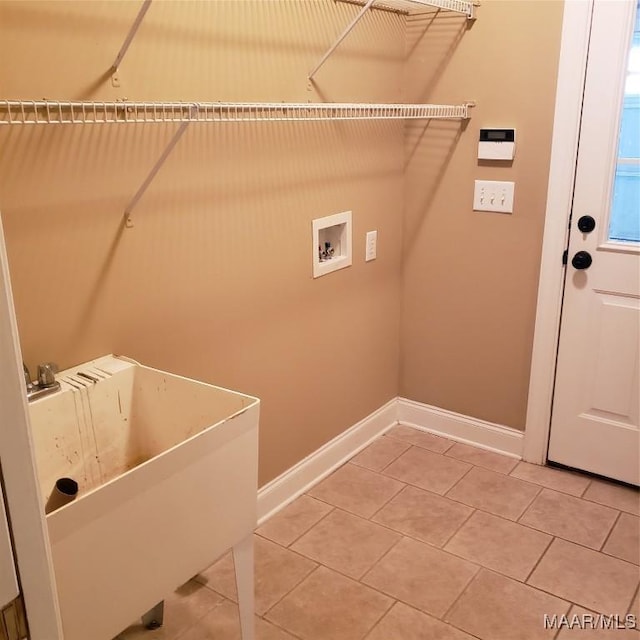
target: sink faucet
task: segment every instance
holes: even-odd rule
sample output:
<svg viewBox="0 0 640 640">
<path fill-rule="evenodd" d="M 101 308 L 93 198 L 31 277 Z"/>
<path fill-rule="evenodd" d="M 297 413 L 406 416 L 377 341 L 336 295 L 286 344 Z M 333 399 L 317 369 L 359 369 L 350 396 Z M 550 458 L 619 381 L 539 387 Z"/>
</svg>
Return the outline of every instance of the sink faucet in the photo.
<svg viewBox="0 0 640 640">
<path fill-rule="evenodd" d="M 56 364 L 52 362 L 42 363 L 38 365 L 37 377 L 37 381 L 33 382 L 28 368 L 23 361 L 23 367 L 27 396 L 28 401 L 34 400 L 59 390 L 61 385 L 55 378 L 58 368 Z"/>
<path fill-rule="evenodd" d="M 26 364 L 23 361 L 23 366 L 25 382 L 27 391 L 27 396 L 29 393 L 33 388 L 33 382 L 32 382 L 29 370 Z"/>
</svg>

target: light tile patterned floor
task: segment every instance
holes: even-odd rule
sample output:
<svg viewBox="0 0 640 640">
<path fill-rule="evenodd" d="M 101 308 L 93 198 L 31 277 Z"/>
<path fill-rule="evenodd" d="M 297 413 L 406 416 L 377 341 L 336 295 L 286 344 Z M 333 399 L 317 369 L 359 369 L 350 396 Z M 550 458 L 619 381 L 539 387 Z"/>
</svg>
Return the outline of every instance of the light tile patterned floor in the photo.
<svg viewBox="0 0 640 640">
<path fill-rule="evenodd" d="M 620 624 L 630 615 L 639 616 L 640 494 L 635 490 L 563 470 L 540 467 L 398 425 L 263 525 L 256 531 L 256 640 L 517 640 L 566 638 L 640 640 L 639 630 L 544 629 L 544 616 L 569 616 L 618 615 Z M 151 632 L 134 625 L 118 637 L 124 640 L 240 640 L 232 556 L 228 554 L 165 601 L 165 627 Z"/>
</svg>

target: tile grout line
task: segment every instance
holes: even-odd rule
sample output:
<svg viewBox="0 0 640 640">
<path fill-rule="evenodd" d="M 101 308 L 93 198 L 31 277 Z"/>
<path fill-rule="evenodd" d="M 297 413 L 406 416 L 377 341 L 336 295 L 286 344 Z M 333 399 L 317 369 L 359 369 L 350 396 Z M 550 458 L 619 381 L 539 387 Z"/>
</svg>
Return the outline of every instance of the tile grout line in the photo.
<svg viewBox="0 0 640 640">
<path fill-rule="evenodd" d="M 635 613 L 631 611 L 631 609 L 637 596 L 638 597 L 640 598 L 640 584 L 639 584 L 634 594 L 627 612 L 628 615 L 632 615 Z M 640 619 L 636 617 L 636 627 L 639 631 L 640 629 Z"/>
<path fill-rule="evenodd" d="M 559 637 L 562 630 L 562 629 L 558 624 L 558 630 L 557 628 L 556 632 L 553 637 L 553 640 L 557 640 Z M 567 611 L 565 615 L 569 615 L 568 614 L 572 607 L 570 607 Z"/>
<path fill-rule="evenodd" d="M 529 586 L 533 585 L 529 585 L 528 581 L 537 568 L 540 563 L 544 557 L 547 553 L 553 542 L 557 538 L 551 534 L 551 538 L 548 542 L 545 548 L 527 575 L 522 582 Z"/>
<path fill-rule="evenodd" d="M 386 469 L 392 464 L 400 458 L 405 453 L 410 450 L 413 445 L 409 443 L 403 443 L 408 445 L 406 449 L 404 449 L 401 453 L 396 456 L 381 468 L 378 472 L 382 474 L 384 471 Z M 398 440 L 397 440 L 395 441 L 402 442 Z"/>
<path fill-rule="evenodd" d="M 444 494 L 438 494 L 461 504 L 467 504 L 449 497 L 449 493 L 470 473 L 472 469 L 477 467 L 474 465 L 470 464 L 469 469 L 466 470 L 461 477 L 456 480 L 453 485 L 446 490 Z M 471 506 L 470 504 L 465 506 Z M 469 464 L 468 462 L 464 464 Z"/>
<path fill-rule="evenodd" d="M 279 598 L 261 614 L 258 616 L 269 622 L 273 622 L 266 617 L 268 613 L 269 613 L 288 596 L 299 586 L 314 573 L 317 572 L 320 567 L 325 567 L 320 563 L 314 563 L 317 565 L 313 568 L 294 584 L 295 585 Z M 300 556 L 308 560 L 308 557 Z"/>
<path fill-rule="evenodd" d="M 391 603 L 384 611 L 380 617 L 375 621 L 362 637 L 363 640 L 365 640 L 382 620 L 388 614 L 398 601 L 395 597 L 390 597 Z M 359 580 L 357 584 L 361 584 Z"/>
<path fill-rule="evenodd" d="M 265 617 L 264 618 L 265 613 L 264 615 L 258 617 L 265 622 L 281 630 L 290 635 L 296 640 L 303 640 L 298 634 L 284 627 L 275 621 L 269 620 Z M 256 637 L 259 634 L 255 633 Z"/>
<path fill-rule="evenodd" d="M 480 565 L 476 565 L 477 567 L 477 571 L 471 578 L 462 590 L 443 614 L 440 618 L 443 622 L 459 628 L 447 619 L 448 616 L 456 605 L 459 602 L 470 587 L 476 580 L 484 568 Z"/>
<path fill-rule="evenodd" d="M 539 497 L 544 489 L 544 487 L 538 486 L 538 490 L 525 506 L 524 508 L 514 521 L 518 524 L 521 524 L 520 520 L 530 508 L 538 497 Z M 535 486 L 537 485 L 532 485 Z"/>
<path fill-rule="evenodd" d="M 528 524 L 522 522 L 522 520 L 528 512 L 533 505 L 533 504 L 542 493 L 545 488 L 541 487 L 534 497 L 527 505 L 520 515 L 516 518 L 515 523 L 523 525 L 521 526 L 526 526 L 537 531 L 541 530 L 532 525 Z M 549 535 L 554 535 L 553 533 Z"/>
<path fill-rule="evenodd" d="M 640 588 L 640 582 L 639 580 L 639 584 L 634 592 L 628 605 L 625 610 L 628 613 L 633 605 L 636 594 Z M 636 627 L 640 626 L 639 622 L 636 618 Z"/>
<path fill-rule="evenodd" d="M 604 548 L 609 540 L 614 530 L 618 523 L 621 518 L 622 512 L 618 510 L 618 513 L 606 535 L 603 541 L 597 551 L 604 553 Z"/>
<path fill-rule="evenodd" d="M 407 445 L 407 448 L 405 449 L 397 455 L 379 470 L 374 469 L 361 465 L 355 462 L 351 462 L 362 452 L 359 452 L 347 460 L 347 463 L 351 463 L 372 472 L 380 475 L 384 475 L 384 477 L 393 479 L 399 482 L 401 481 L 384 474 L 384 470 L 386 469 L 412 448 L 416 446 L 411 443 L 394 436 L 385 432 L 373 441 L 371 444 L 380 440 L 384 437 L 388 437 L 397 442 Z M 399 491 L 386 503 L 375 512 L 368 519 L 372 517 L 405 488 L 404 487 Z M 406 486 L 408 483 L 402 483 Z"/>
<path fill-rule="evenodd" d="M 446 550 L 446 547 L 449 543 L 455 536 L 462 529 L 478 510 L 478 509 L 474 507 L 470 507 L 471 511 L 461 524 L 455 530 L 444 542 L 440 548 L 448 553 L 453 553 Z M 462 557 L 455 554 L 451 554 L 457 557 Z"/>
<path fill-rule="evenodd" d="M 300 558 L 315 563 L 317 566 L 313 568 L 309 571 L 289 589 L 272 605 L 259 616 L 263 617 L 293 591 L 314 572 L 318 569 L 321 564 L 287 547 L 283 547 L 272 542 L 282 549 L 294 554 Z M 254 585 L 255 583 L 255 577 L 254 579 Z"/>
<path fill-rule="evenodd" d="M 588 490 L 591 486 L 593 482 L 593 479 L 589 478 L 587 483 L 584 489 L 581 493 L 579 497 L 584 499 L 587 500 L 587 498 L 584 498 L 584 497 Z"/>
<path fill-rule="evenodd" d="M 374 516 L 384 508 L 397 496 L 408 486 L 408 483 L 398 480 L 389 476 L 384 476 L 384 477 L 392 479 L 404 485 L 397 491 L 369 516 L 363 519 L 371 521 Z"/>
<path fill-rule="evenodd" d="M 180 637 L 184 637 L 187 633 L 193 629 L 199 621 L 213 612 L 226 602 L 232 602 L 225 597 L 218 593 L 213 591 L 223 599 L 214 605 L 214 606 L 202 615 L 198 616 L 187 628 L 183 630 L 178 632 L 175 636 L 173 636 L 172 640 L 179 640 Z M 205 588 L 206 588 L 206 585 L 199 585 Z"/>
<path fill-rule="evenodd" d="M 318 524 L 328 517 L 332 513 L 338 508 L 334 505 L 327 505 L 332 507 L 318 520 L 292 540 L 289 544 L 283 547 L 283 548 L 294 551 L 290 547 L 297 542 L 312 529 Z M 271 540 L 270 541 L 276 544 L 281 544 L 272 540 Z M 323 502 L 323 504 L 329 504 L 324 502 Z"/>
<path fill-rule="evenodd" d="M 363 574 L 357 581 L 360 583 L 381 593 L 385 593 L 389 597 L 394 597 L 364 582 L 363 581 L 372 570 L 379 564 L 403 541 L 406 536 L 401 534 L 400 539 L 393 544 L 370 568 L 366 570 Z"/>
</svg>

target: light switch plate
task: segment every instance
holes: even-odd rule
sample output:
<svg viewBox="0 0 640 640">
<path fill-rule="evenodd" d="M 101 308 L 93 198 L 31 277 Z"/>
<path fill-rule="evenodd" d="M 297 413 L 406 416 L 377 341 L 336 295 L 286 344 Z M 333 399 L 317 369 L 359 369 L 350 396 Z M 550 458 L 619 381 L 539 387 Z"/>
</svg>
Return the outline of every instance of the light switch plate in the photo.
<svg viewBox="0 0 640 640">
<path fill-rule="evenodd" d="M 487 181 L 475 180 L 473 210 L 478 211 L 486 211 L 504 213 L 512 213 L 514 200 L 514 182 L 494 181 Z"/>
<path fill-rule="evenodd" d="M 365 261 L 370 261 L 376 259 L 377 255 L 377 230 L 373 230 L 366 233 L 366 242 Z"/>
</svg>

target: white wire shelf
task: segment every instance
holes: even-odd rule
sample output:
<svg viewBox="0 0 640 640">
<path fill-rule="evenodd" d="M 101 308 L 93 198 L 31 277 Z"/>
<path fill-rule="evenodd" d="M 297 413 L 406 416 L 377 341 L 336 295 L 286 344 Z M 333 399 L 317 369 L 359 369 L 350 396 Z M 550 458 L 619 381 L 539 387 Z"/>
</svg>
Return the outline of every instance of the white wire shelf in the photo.
<svg viewBox="0 0 640 640">
<path fill-rule="evenodd" d="M 456 105 L 414 104 L 319 103 L 267 103 L 201 102 L 197 103 L 181 102 L 97 102 L 0 100 L 0 125 L 79 124 L 109 124 L 163 122 L 257 122 L 344 120 L 409 120 L 432 119 L 468 119 L 472 102 Z"/>
<path fill-rule="evenodd" d="M 0 100 L 0 125 L 87 124 L 168 123 L 180 123 L 163 152 L 125 209 L 124 218 L 126 228 L 133 226 L 132 212 L 191 123 L 198 122 L 255 122 L 381 120 L 395 120 L 468 119 L 472 102 L 455 105 L 409 104 L 319 103 L 237 103 L 217 102 L 213 103 L 167 102 L 97 102 Z"/>
<path fill-rule="evenodd" d="M 464 15 L 470 19 L 474 19 L 474 11 L 478 3 L 472 0 L 376 0 L 370 8 L 389 10 L 408 15 L 412 15 L 425 12 L 425 10 L 434 9 L 439 9 L 459 13 Z M 340 0 L 340 1 L 353 4 L 357 4 L 362 6 L 366 5 L 367 0 Z"/>
<path fill-rule="evenodd" d="M 412 15 L 425 12 L 425 9 L 442 9 L 463 14 L 471 21 L 475 18 L 474 11 L 476 4 L 473 0 L 339 0 L 346 3 L 359 5 L 362 7 L 360 11 L 329 48 L 308 75 L 308 79 L 312 81 L 315 75 L 360 21 L 369 10 L 375 9 L 392 10 L 407 15 Z"/>
</svg>

